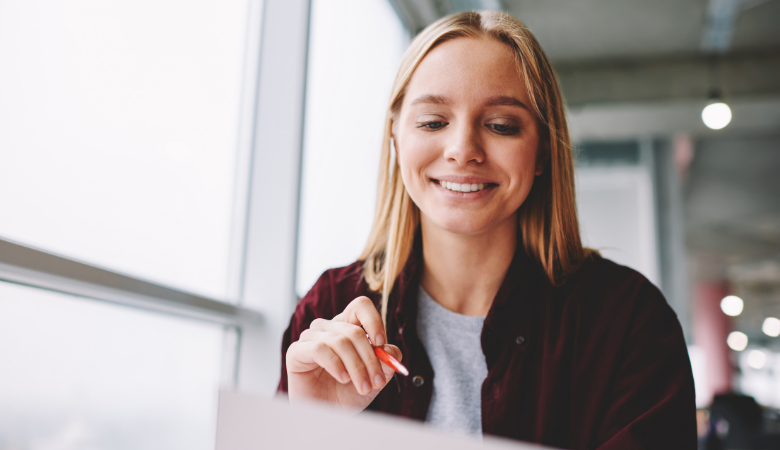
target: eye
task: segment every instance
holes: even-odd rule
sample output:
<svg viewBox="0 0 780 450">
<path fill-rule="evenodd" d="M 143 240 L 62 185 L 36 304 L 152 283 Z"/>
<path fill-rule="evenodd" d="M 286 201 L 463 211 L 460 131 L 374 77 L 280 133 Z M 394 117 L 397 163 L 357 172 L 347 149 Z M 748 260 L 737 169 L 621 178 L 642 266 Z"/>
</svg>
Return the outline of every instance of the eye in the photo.
<svg viewBox="0 0 780 450">
<path fill-rule="evenodd" d="M 514 126 L 505 124 L 493 123 L 491 124 L 487 124 L 487 127 L 491 129 L 500 134 L 508 135 L 515 134 L 519 132 L 519 127 Z"/>
<path fill-rule="evenodd" d="M 421 128 L 431 130 L 437 130 L 445 126 L 446 124 L 445 122 L 439 121 L 430 121 L 432 122 L 427 122 L 421 123 L 417 125 L 417 128 Z"/>
</svg>

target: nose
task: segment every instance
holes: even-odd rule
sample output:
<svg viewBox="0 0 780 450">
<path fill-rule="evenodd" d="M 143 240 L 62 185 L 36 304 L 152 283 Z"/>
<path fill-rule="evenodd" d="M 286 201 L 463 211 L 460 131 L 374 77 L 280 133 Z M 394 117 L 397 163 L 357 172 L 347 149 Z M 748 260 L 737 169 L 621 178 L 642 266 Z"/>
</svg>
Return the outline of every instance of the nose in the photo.
<svg viewBox="0 0 780 450">
<path fill-rule="evenodd" d="M 465 166 L 472 162 L 477 163 L 482 163 L 485 159 L 485 155 L 480 138 L 479 134 L 474 125 L 465 123 L 455 127 L 454 133 L 451 134 L 451 139 L 447 144 L 443 156 L 448 161 L 456 162 L 459 166 Z"/>
</svg>

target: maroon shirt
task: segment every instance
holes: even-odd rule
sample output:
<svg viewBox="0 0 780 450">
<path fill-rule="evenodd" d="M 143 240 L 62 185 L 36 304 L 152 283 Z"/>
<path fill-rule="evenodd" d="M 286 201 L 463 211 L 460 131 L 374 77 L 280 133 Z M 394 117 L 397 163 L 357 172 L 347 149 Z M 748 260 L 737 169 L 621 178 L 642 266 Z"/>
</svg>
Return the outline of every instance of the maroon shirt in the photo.
<svg viewBox="0 0 780 450">
<path fill-rule="evenodd" d="M 595 255 L 561 286 L 553 287 L 540 266 L 519 250 L 514 258 L 486 318 L 480 340 L 489 372 L 482 386 L 482 432 L 561 448 L 590 449 L 695 449 L 697 445 L 694 388 L 691 367 L 680 324 L 659 290 L 638 272 Z M 411 255 L 391 294 L 387 320 L 387 340 L 400 348 L 410 375 L 390 382 L 367 409 L 425 421 L 430 402 L 435 374 L 416 332 L 417 298 L 422 265 L 418 247 Z M 283 338 L 280 392 L 287 392 L 286 351 L 315 318 L 333 318 L 358 296 L 367 295 L 379 307 L 380 296 L 370 290 L 362 276 L 362 264 L 357 262 L 349 266 L 326 271 L 298 305 Z"/>
</svg>

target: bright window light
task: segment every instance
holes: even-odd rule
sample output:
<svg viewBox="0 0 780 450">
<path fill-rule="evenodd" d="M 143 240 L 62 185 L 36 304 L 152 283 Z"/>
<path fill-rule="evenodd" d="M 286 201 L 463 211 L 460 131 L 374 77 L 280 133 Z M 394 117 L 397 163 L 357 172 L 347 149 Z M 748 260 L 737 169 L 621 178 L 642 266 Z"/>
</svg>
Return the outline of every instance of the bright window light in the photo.
<svg viewBox="0 0 780 450">
<path fill-rule="evenodd" d="M 213 450 L 216 430 L 217 393 L 221 380 L 225 330 L 223 326 L 99 302 L 24 286 L 0 282 L 0 359 L 2 366 L 0 389 L 0 449 L 164 449 Z"/>
<path fill-rule="evenodd" d="M 759 370 L 765 366 L 767 359 L 766 353 L 760 350 L 751 350 L 748 354 L 747 358 L 747 362 L 750 367 L 754 369 Z"/>
<path fill-rule="evenodd" d="M 736 296 L 730 295 L 723 298 L 720 305 L 722 310 L 725 314 L 733 317 L 738 316 L 742 313 L 744 307 L 744 303 L 742 299 Z"/>
<path fill-rule="evenodd" d="M 718 102 L 707 105 L 702 112 L 702 119 L 704 123 L 708 128 L 716 130 L 722 129 L 729 124 L 732 118 L 732 112 L 727 104 Z"/>
<path fill-rule="evenodd" d="M 780 319 L 773 317 L 767 317 L 764 321 L 762 327 L 762 331 L 767 335 L 772 337 L 776 337 L 780 336 Z"/>
<path fill-rule="evenodd" d="M 738 351 L 743 351 L 747 347 L 748 341 L 748 337 L 744 333 L 737 331 L 730 333 L 727 339 L 727 343 L 729 347 L 733 350 Z"/>
<path fill-rule="evenodd" d="M 373 219 L 382 132 L 388 100 L 393 81 L 408 40 L 402 23 L 387 0 L 312 0 L 307 86 L 300 214 L 297 278 L 297 294 L 304 296 L 324 270 L 349 264 L 358 258 L 367 240 Z M 360 125 L 352 126 L 354 120 L 359 120 Z"/>
<path fill-rule="evenodd" d="M 126 2 L 44 0 L 32 2 L 0 2 L 0 236 L 70 258 L 192 292 L 221 299 L 227 297 L 237 139 L 246 38 L 248 0 L 180 2 L 145 0 Z"/>
</svg>

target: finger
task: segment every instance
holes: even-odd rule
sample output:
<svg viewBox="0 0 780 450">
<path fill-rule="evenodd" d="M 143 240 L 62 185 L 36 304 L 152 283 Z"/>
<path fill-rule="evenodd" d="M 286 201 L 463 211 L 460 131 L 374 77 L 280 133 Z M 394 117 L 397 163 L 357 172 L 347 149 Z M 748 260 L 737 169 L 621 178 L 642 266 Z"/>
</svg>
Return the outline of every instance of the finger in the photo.
<svg viewBox="0 0 780 450">
<path fill-rule="evenodd" d="M 304 331 L 301 336 L 303 336 L 303 333 L 304 333 L 309 330 L 318 331 L 326 331 L 326 327 L 331 321 L 324 319 L 320 318 L 316 318 L 318 319 L 313 320 L 310 325 L 308 329 Z"/>
<path fill-rule="evenodd" d="M 381 388 L 385 383 L 382 368 L 372 346 L 366 336 L 366 332 L 358 326 L 348 323 L 332 321 L 326 324 L 320 324 L 318 325 L 324 327 L 327 331 L 345 336 L 349 338 L 367 370 L 372 385 L 376 388 Z"/>
<path fill-rule="evenodd" d="M 287 371 L 294 373 L 302 373 L 311 371 L 316 369 L 318 366 L 314 361 L 311 353 L 307 351 L 304 342 L 298 341 L 291 344 L 288 348 L 285 359 Z"/>
<path fill-rule="evenodd" d="M 343 384 L 348 384 L 351 380 L 347 370 L 339 356 L 327 345 L 321 341 L 308 343 L 307 344 L 312 346 L 313 359 L 318 365 L 326 370 L 334 379 Z"/>
<path fill-rule="evenodd" d="M 301 335 L 301 340 L 314 339 L 320 339 L 316 333 L 332 333 L 347 336 L 352 342 L 369 373 L 370 380 L 375 387 L 381 387 L 384 383 L 381 376 L 382 370 L 380 363 L 374 352 L 373 347 L 366 336 L 366 331 L 358 325 L 347 322 L 345 318 L 351 313 L 345 310 L 346 314 L 341 315 L 336 317 L 332 320 L 316 319 L 311 324 L 311 328 L 304 331 Z"/>
<path fill-rule="evenodd" d="M 380 360 L 380 364 L 381 364 L 384 375 L 385 375 L 386 383 L 390 381 L 395 373 L 395 369 L 386 363 Z M 400 362 L 402 358 L 402 354 L 397 346 L 391 345 L 386 345 L 382 348 Z"/>
<path fill-rule="evenodd" d="M 391 354 L 392 356 L 400 362 L 403 358 L 402 352 L 400 350 L 397 346 L 390 344 L 388 344 L 383 346 L 384 350 Z"/>
<path fill-rule="evenodd" d="M 308 372 L 317 368 L 322 368 L 335 379 L 341 383 L 348 383 L 350 380 L 348 373 L 342 362 L 335 352 L 322 341 L 312 341 L 304 342 L 300 341 L 291 345 L 288 349 L 286 361 L 288 371 L 296 373 L 304 372 Z"/>
<path fill-rule="evenodd" d="M 311 323 L 310 328 L 304 331 L 301 335 L 300 340 L 314 340 L 323 339 L 319 333 L 331 333 L 337 335 L 343 335 L 350 339 L 354 348 L 362 361 L 362 366 L 367 374 L 369 384 L 376 388 L 381 388 L 386 384 L 382 367 L 374 352 L 373 347 L 367 338 L 365 330 L 358 325 L 349 323 L 343 320 L 338 322 L 335 317 L 334 320 L 316 319 Z M 363 392 L 363 385 L 364 379 L 360 378 L 356 386 L 359 392 Z M 359 368 L 351 370 L 347 363 L 348 372 L 353 376 L 353 370 L 360 372 Z M 346 317 L 349 314 L 344 314 L 342 318 Z"/>
<path fill-rule="evenodd" d="M 358 393 L 364 395 L 372 391 L 369 375 L 365 365 L 355 349 L 351 341 L 347 336 L 337 333 L 307 329 L 301 335 L 301 339 L 288 348 L 287 359 L 287 369 L 291 372 L 307 372 L 321 366 L 334 378 L 340 382 L 347 382 L 352 381 Z M 334 354 L 339 363 L 335 362 L 329 352 Z M 363 333 L 363 339 L 367 342 Z"/>
<path fill-rule="evenodd" d="M 300 334 L 298 342 L 324 341 L 331 337 L 333 333 L 327 327 L 327 323 L 330 321 L 324 321 L 324 325 L 318 326 L 319 329 L 311 328 L 305 330 Z"/>
<path fill-rule="evenodd" d="M 362 296 L 352 301 L 342 313 L 333 320 L 342 321 L 363 327 L 374 345 L 380 346 L 387 343 L 384 326 L 379 312 L 373 302 L 368 297 Z"/>
<path fill-rule="evenodd" d="M 356 349 L 352 340 L 344 334 L 332 333 L 330 337 L 325 342 L 337 355 L 343 363 L 358 393 L 365 395 L 369 394 L 372 389 L 372 383 L 368 368 Z M 377 361 L 378 370 L 382 370 Z M 366 345 L 370 346 L 365 340 Z"/>
</svg>

